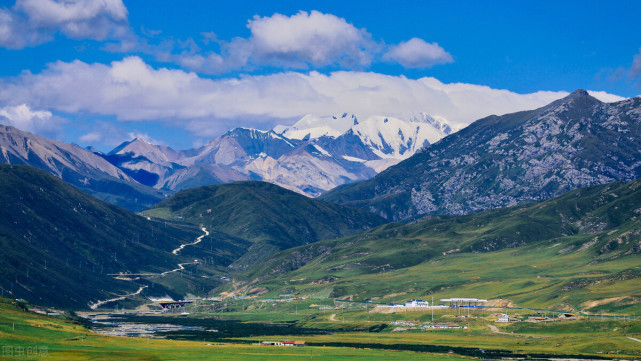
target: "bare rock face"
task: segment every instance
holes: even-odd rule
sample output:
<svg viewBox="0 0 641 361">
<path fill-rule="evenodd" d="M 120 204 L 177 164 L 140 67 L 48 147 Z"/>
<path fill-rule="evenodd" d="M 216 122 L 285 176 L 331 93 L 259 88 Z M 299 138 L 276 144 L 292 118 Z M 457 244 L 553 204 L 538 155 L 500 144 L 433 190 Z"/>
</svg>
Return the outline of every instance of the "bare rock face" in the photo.
<svg viewBox="0 0 641 361">
<path fill-rule="evenodd" d="M 577 90 L 566 97 L 539 109 L 480 119 L 466 128 L 423 149 L 417 154 L 367 181 L 342 187 L 327 194 L 323 199 L 365 208 L 390 220 L 405 220 L 424 214 L 464 214 L 551 198 L 573 189 L 611 182 L 616 180 L 629 181 L 641 177 L 641 98 L 637 97 L 614 103 L 602 103 L 583 90 Z"/>
</svg>

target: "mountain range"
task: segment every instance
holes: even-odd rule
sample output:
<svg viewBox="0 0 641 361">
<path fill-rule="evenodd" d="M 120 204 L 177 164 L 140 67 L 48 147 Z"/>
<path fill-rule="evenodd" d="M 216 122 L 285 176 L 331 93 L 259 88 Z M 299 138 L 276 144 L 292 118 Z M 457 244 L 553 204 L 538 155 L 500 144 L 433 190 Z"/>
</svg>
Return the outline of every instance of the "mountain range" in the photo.
<svg viewBox="0 0 641 361">
<path fill-rule="evenodd" d="M 566 97 L 539 109 L 480 119 L 467 127 L 421 150 L 410 158 L 386 170 L 369 180 L 339 187 L 323 195 L 322 199 L 369 210 L 389 220 L 408 220 L 424 214 L 464 214 L 547 199 L 577 188 L 617 181 L 629 181 L 641 177 L 641 101 L 640 97 L 627 99 L 616 103 L 603 103 L 582 90 L 577 90 Z"/>
<path fill-rule="evenodd" d="M 90 194 L 109 202 L 131 210 L 141 210 L 147 208 L 168 196 L 170 192 L 162 191 L 143 185 L 136 181 L 125 172 L 88 150 L 77 145 L 48 139 L 8 126 L 0 125 L 0 164 L 24 164 L 33 166 L 44 170 Z"/>
<path fill-rule="evenodd" d="M 434 142 L 452 132 L 445 119 L 437 120 L 422 113 L 406 121 L 390 117 L 371 117 L 359 122 L 356 116 L 344 114 L 340 117 L 304 117 L 292 126 L 274 128 L 283 133 L 244 128 L 236 128 L 214 139 L 203 147 L 187 150 L 175 150 L 167 146 L 151 144 L 139 138 L 123 143 L 107 154 L 73 144 L 48 139 L 8 126 L 0 125 L 0 164 L 28 164 L 47 171 L 84 191 L 101 199 L 133 211 L 139 211 L 149 207 L 177 191 L 200 186 L 246 180 L 264 180 L 310 196 L 316 196 L 339 185 L 370 178 L 382 170 L 409 157 L 425 145 Z M 319 133 L 318 129 L 328 118 L 333 120 L 332 126 L 322 125 L 326 133 Z"/>
<path fill-rule="evenodd" d="M 423 113 L 407 121 L 391 117 L 375 116 L 360 120 L 354 115 L 344 114 L 340 116 L 324 117 L 306 116 L 291 127 L 278 127 L 270 131 L 242 128 L 236 128 L 216 138 L 201 148 L 182 151 L 177 151 L 165 146 L 152 145 L 141 139 L 125 142 L 107 154 L 99 154 L 131 177 L 146 185 L 165 190 L 176 191 L 203 185 L 218 184 L 241 180 L 264 180 L 309 196 L 316 196 L 339 185 L 370 178 L 382 170 L 409 157 L 426 145 L 433 143 L 453 132 L 445 120 L 436 120 Z"/>
<path fill-rule="evenodd" d="M 604 104 L 580 89 L 566 97 L 539 109 L 481 119 L 466 128 L 439 140 L 439 134 L 453 131 L 445 124 L 428 120 L 404 121 L 387 117 L 372 117 L 362 121 L 352 115 L 324 118 L 305 117 L 294 126 L 265 131 L 237 128 L 198 149 L 179 151 L 138 140 L 126 142 L 108 154 L 96 154 L 74 145 L 52 141 L 5 126 L 0 149 L 7 165 L 0 165 L 0 240 L 6 252 L 0 255 L 3 292 L 52 304 L 77 306 L 147 286 L 156 295 L 197 296 L 210 292 L 295 293 L 311 296 L 358 299 L 393 299 L 400 296 L 423 296 L 453 289 L 462 293 L 505 293 L 528 304 L 573 309 L 596 298 L 613 298 L 612 292 L 624 291 L 624 298 L 616 300 L 618 309 L 633 311 L 638 298 L 639 211 L 639 177 L 641 162 L 641 97 Z M 114 184 L 164 196 L 179 191 L 138 215 L 91 197 L 77 188 L 108 199 L 119 196 L 140 207 L 116 187 L 95 188 L 96 184 Z M 322 185 L 351 182 L 343 170 L 377 172 L 373 165 L 398 162 L 371 179 L 339 186 L 315 200 L 304 195 L 318 194 Z M 264 181 L 266 174 L 282 183 L 295 192 Z M 199 242 L 174 253 L 178 246 L 190 243 L 199 235 Z M 31 164 L 46 171 L 19 165 L 13 163 Z M 562 290 L 569 299 L 555 299 Z"/>
</svg>

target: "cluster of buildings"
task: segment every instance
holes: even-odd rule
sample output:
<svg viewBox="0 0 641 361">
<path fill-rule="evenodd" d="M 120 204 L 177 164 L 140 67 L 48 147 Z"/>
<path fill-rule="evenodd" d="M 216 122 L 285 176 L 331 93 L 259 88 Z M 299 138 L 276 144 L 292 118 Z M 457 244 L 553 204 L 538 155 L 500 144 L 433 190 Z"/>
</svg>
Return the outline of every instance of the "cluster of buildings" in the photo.
<svg viewBox="0 0 641 361">
<path fill-rule="evenodd" d="M 283 346 L 288 347 L 286 346 L 293 347 L 302 347 L 307 345 L 305 341 L 289 341 L 285 340 L 287 341 L 261 341 L 260 344 L 262 346 Z"/>
<path fill-rule="evenodd" d="M 432 324 L 426 325 L 421 326 L 421 329 L 466 329 L 469 327 L 465 326 L 462 326 L 458 324 L 452 323 L 436 323 Z"/>
<path fill-rule="evenodd" d="M 331 306 L 319 306 L 318 309 L 321 310 L 336 310 L 340 309 L 339 307 Z"/>
<path fill-rule="evenodd" d="M 467 298 L 449 298 L 439 300 L 444 303 L 449 303 L 449 307 L 481 307 L 489 301 L 487 299 Z"/>
<path fill-rule="evenodd" d="M 381 307 L 399 307 L 416 308 L 420 308 L 439 307 L 444 307 L 442 306 L 433 306 L 435 305 L 430 306 L 430 302 L 419 299 L 413 299 L 405 302 L 405 304 L 393 303 L 392 303 L 388 305 L 380 306 Z"/>
<path fill-rule="evenodd" d="M 410 328 L 417 328 L 420 326 L 420 330 L 435 329 L 467 329 L 467 326 L 462 326 L 458 324 L 454 323 L 432 323 L 424 325 L 416 324 L 416 323 L 409 321 L 394 321 L 389 324 L 395 326 L 401 326 L 394 329 L 393 332 L 405 331 Z"/>
<path fill-rule="evenodd" d="M 408 321 L 394 321 L 390 323 L 391 325 L 400 326 L 407 326 L 412 327 L 416 325 L 412 322 Z"/>
<path fill-rule="evenodd" d="M 499 314 L 492 314 L 491 316 L 497 317 L 497 320 L 494 322 L 500 323 L 521 322 L 519 321 L 532 322 L 543 322 L 563 320 L 576 320 L 575 315 L 569 313 L 565 313 L 559 314 L 558 318 L 551 318 L 539 316 L 530 316 L 526 319 L 518 319 L 516 313 L 513 317 L 506 314 L 503 313 Z"/>
<path fill-rule="evenodd" d="M 481 307 L 489 301 L 485 299 L 469 298 L 449 298 L 445 299 L 440 299 L 441 304 L 437 305 L 431 304 L 427 301 L 419 299 L 414 299 L 406 301 L 405 304 L 394 303 L 381 307 L 395 307 L 418 308 L 436 308 L 459 307 Z"/>
</svg>

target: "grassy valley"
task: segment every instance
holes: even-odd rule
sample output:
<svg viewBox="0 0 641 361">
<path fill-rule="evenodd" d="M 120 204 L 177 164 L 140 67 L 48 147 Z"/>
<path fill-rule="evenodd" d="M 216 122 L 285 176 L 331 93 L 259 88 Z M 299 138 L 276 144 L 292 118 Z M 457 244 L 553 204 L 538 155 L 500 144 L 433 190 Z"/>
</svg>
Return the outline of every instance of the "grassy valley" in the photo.
<svg viewBox="0 0 641 361">
<path fill-rule="evenodd" d="M 195 226 L 168 222 L 157 222 L 104 202 L 86 194 L 45 172 L 32 167 L 19 165 L 0 165 L 0 235 L 0 241 L 3 251 L 0 255 L 0 291 L 4 296 L 23 298 L 42 305 L 83 308 L 98 300 L 134 292 L 145 285 L 145 295 L 184 295 L 189 283 L 202 293 L 219 284 L 219 280 L 194 277 L 201 285 L 179 273 L 142 280 L 115 278 L 112 274 L 125 273 L 161 273 L 176 268 L 178 263 L 193 263 L 195 256 L 187 251 L 174 255 L 171 251 L 184 243 L 190 243 L 203 232 Z M 220 233 L 213 233 L 201 246 L 198 257 L 213 275 L 219 272 L 213 265 L 221 251 L 234 255 L 234 242 L 244 242 Z M 230 246 L 217 253 L 210 252 L 210 243 L 222 238 Z M 195 265 L 189 264 L 185 272 L 191 273 Z"/>
<path fill-rule="evenodd" d="M 410 224 L 391 223 L 356 236 L 326 241 L 287 250 L 247 272 L 244 276 L 246 291 L 254 288 L 264 290 L 270 295 L 288 293 L 299 295 L 385 302 L 432 296 L 436 299 L 452 297 L 506 298 L 521 306 L 577 311 L 639 313 L 641 296 L 641 270 L 638 259 L 641 248 L 641 181 L 615 183 L 577 190 L 547 201 L 463 216 L 429 216 Z"/>
<path fill-rule="evenodd" d="M 320 240 L 337 238 L 360 233 L 383 223 L 382 219 L 367 212 L 309 198 L 269 183 L 252 181 L 202 187 L 182 191 L 163 201 L 154 207 L 141 213 L 144 215 L 161 219 L 180 220 L 197 225 L 201 224 L 213 231 L 222 232 L 247 241 L 247 252 L 233 263 L 232 267 L 243 269 L 279 251 L 293 247 L 316 242 Z"/>
<path fill-rule="evenodd" d="M 254 345 L 250 342 L 208 341 L 182 341 L 159 339 L 102 336 L 91 331 L 77 322 L 61 317 L 50 317 L 28 312 L 16 301 L 0 298 L 0 343 L 3 360 L 39 359 L 44 358 L 48 360 L 151 360 L 209 360 L 213 359 L 240 360 L 252 359 L 261 360 L 299 360 L 306 357 L 319 360 L 344 360 L 358 358 L 370 360 L 386 360 L 390 358 L 401 358 L 407 360 L 417 360 L 454 361 L 467 359 L 460 356 L 446 353 L 427 355 L 423 353 L 382 349 L 378 350 L 348 347 L 267 347 Z"/>
</svg>

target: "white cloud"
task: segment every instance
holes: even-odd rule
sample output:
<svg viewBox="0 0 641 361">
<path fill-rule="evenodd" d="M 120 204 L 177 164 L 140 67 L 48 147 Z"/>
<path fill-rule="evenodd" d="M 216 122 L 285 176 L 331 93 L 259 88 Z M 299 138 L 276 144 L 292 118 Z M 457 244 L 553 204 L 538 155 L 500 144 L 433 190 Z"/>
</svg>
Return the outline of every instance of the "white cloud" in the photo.
<svg viewBox="0 0 641 361">
<path fill-rule="evenodd" d="M 156 139 L 152 137 L 147 133 L 145 133 L 137 131 L 133 131 L 127 133 L 128 140 L 132 140 L 137 138 L 145 141 L 152 144 L 158 145 L 162 145 L 166 144 L 163 141 Z"/>
<path fill-rule="evenodd" d="M 32 110 L 27 104 L 21 104 L 14 106 L 7 106 L 0 108 L 0 123 L 16 127 L 21 130 L 44 135 L 51 135 L 55 134 L 62 129 L 62 125 L 68 121 L 64 119 L 53 115 L 50 111 L 42 110 Z"/>
<path fill-rule="evenodd" d="M 635 55 L 633 59 L 633 63 L 629 71 L 628 76 L 629 79 L 632 80 L 641 76 L 641 47 L 639 50 L 639 54 Z"/>
<path fill-rule="evenodd" d="M 338 114 L 344 112 L 355 113 L 363 117 L 371 115 L 389 115 L 403 118 L 421 112 L 446 118 L 456 126 L 463 126 L 484 116 L 537 108 L 568 94 L 563 91 L 555 92 L 541 91 L 529 94 L 522 94 L 476 85 L 459 83 L 445 84 L 434 78 L 409 79 L 403 76 L 393 76 L 367 72 L 341 71 L 328 74 L 288 72 L 258 76 L 246 76 L 213 80 L 180 70 L 154 69 L 137 57 L 129 57 L 109 64 L 88 64 L 80 61 L 51 63 L 47 69 L 37 74 L 26 72 L 16 78 L 0 80 L 0 102 L 7 104 L 19 104 L 28 102 L 36 107 L 69 113 L 85 113 L 104 116 L 113 116 L 122 121 L 163 121 L 177 124 L 200 136 L 219 134 L 232 126 L 250 126 L 266 129 L 278 124 L 288 124 L 308 113 L 319 115 Z M 596 93 L 600 98 L 607 95 Z"/>
<path fill-rule="evenodd" d="M 164 142 L 150 136 L 149 134 L 137 131 L 127 131 L 116 124 L 104 121 L 96 121 L 91 131 L 82 135 L 78 139 L 81 144 L 95 146 L 112 148 L 121 144 L 126 141 L 129 141 L 138 138 L 142 139 L 152 144 L 162 145 Z"/>
<path fill-rule="evenodd" d="M 279 14 L 268 17 L 261 17 L 255 16 L 247 25 L 251 32 L 251 40 L 256 52 L 255 56 L 262 58 L 266 61 L 272 60 L 277 62 L 292 63 L 307 63 L 315 65 L 328 65 L 336 62 L 360 65 L 368 65 L 371 60 L 371 53 L 376 44 L 372 41 L 369 33 L 363 29 L 358 29 L 344 19 L 331 14 L 324 14 L 315 10 L 309 13 L 302 11 L 290 17 Z"/>
<path fill-rule="evenodd" d="M 9 9 L 0 9 L 0 46 L 18 49 L 39 44 L 51 40 L 57 31 L 73 39 L 90 39 L 99 40 L 124 38 L 131 35 L 127 23 L 127 10 L 121 0 L 17 0 L 14 6 Z"/>
<path fill-rule="evenodd" d="M 621 101 L 626 99 L 627 98 L 623 97 L 605 92 L 606 91 L 588 91 L 589 94 L 603 102 L 616 102 Z"/>
<path fill-rule="evenodd" d="M 235 38 L 228 43 L 211 37 L 211 33 L 207 34 L 207 43 L 213 40 L 222 48 L 220 53 L 212 52 L 203 54 L 185 53 L 177 56 L 179 64 L 192 70 L 208 73 L 218 73 L 255 66 L 263 66 L 267 65 L 285 68 L 305 68 L 333 65 L 353 67 L 364 67 L 370 64 L 374 55 L 379 51 L 380 45 L 371 39 L 371 35 L 364 29 L 360 29 L 349 23 L 343 18 L 317 11 L 306 12 L 302 11 L 289 17 L 278 13 L 267 17 L 256 16 L 248 22 L 247 26 L 252 34 L 247 38 Z"/>
<path fill-rule="evenodd" d="M 421 39 L 417 38 L 413 38 L 409 40 L 390 47 L 388 52 L 384 55 L 384 59 L 397 62 L 407 68 L 424 68 L 431 67 L 435 65 L 454 62 L 452 56 L 436 43 L 428 43 Z"/>
<path fill-rule="evenodd" d="M 96 130 L 85 134 L 79 137 L 80 142 L 87 144 L 95 144 L 102 143 L 103 139 L 104 139 L 105 135 L 103 132 Z"/>
</svg>

